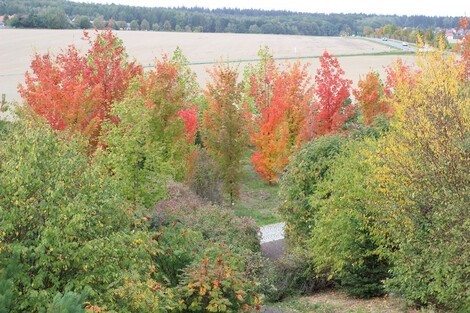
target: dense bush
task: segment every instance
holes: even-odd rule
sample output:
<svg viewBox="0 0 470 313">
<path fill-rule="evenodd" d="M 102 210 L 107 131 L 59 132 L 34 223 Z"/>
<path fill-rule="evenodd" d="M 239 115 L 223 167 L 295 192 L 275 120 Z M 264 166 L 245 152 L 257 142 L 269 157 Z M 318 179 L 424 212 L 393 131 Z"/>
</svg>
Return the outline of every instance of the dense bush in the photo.
<svg viewBox="0 0 470 313">
<path fill-rule="evenodd" d="M 257 290 L 255 280 L 260 277 L 261 259 L 260 255 L 259 230 L 253 220 L 245 217 L 237 217 L 232 210 L 211 204 L 199 197 L 187 187 L 179 183 L 169 182 L 168 187 L 168 199 L 158 202 L 150 221 L 151 228 L 156 231 L 156 239 L 162 252 L 154 257 L 156 265 L 164 280 L 173 286 L 176 294 L 184 302 L 183 311 L 205 312 L 209 311 L 218 312 L 230 312 L 239 310 L 247 310 L 258 304 Z"/>
<path fill-rule="evenodd" d="M 207 152 L 204 148 L 199 150 L 195 156 L 194 163 L 187 180 L 192 191 L 202 198 L 215 204 L 222 204 L 223 200 L 223 183 L 221 174 L 215 161 Z"/>
<path fill-rule="evenodd" d="M 264 264 L 261 268 L 261 275 L 257 275 L 258 288 L 260 293 L 267 302 L 277 302 L 289 297 L 310 294 L 313 292 L 332 286 L 332 283 L 328 281 L 323 277 L 317 277 L 313 267 L 304 256 L 303 253 L 298 253 L 291 251 L 276 260 L 263 260 Z"/>
<path fill-rule="evenodd" d="M 312 207 L 318 208 L 311 234 L 308 241 L 307 250 L 318 271 L 338 280 L 340 284 L 350 295 L 367 298 L 382 295 L 385 291 L 382 281 L 387 277 L 388 269 L 387 262 L 379 257 L 377 253 L 377 246 L 371 233 L 372 228 L 375 222 L 375 213 L 371 207 L 373 192 L 372 184 L 373 168 L 368 161 L 368 157 L 375 149 L 376 141 L 369 140 L 365 142 L 357 141 L 351 141 L 335 159 L 326 178 L 317 184 L 317 190 L 311 195 L 310 200 Z"/>
<path fill-rule="evenodd" d="M 255 252 L 260 250 L 259 237 L 258 236 L 259 229 L 256 225 L 255 221 L 247 217 L 237 217 L 231 209 L 213 205 L 208 203 L 196 195 L 187 187 L 181 184 L 171 182 L 168 186 L 168 199 L 161 201 L 156 205 L 152 220 L 154 224 L 169 223 L 175 220 L 181 222 L 185 229 L 201 232 L 205 239 L 224 243 L 238 249 L 245 249 Z"/>
<path fill-rule="evenodd" d="M 0 228 L 0 267 L 7 277 L 2 283 L 8 290 L 2 294 L 10 296 L 10 312 L 44 312 L 57 294 L 70 291 L 86 295 L 89 303 L 123 312 L 136 312 L 131 301 L 124 301 L 117 292 L 125 282 L 124 278 L 133 273 L 138 273 L 139 282 L 151 281 L 153 275 L 151 254 L 158 251 L 149 234 L 134 227 L 136 221 L 126 202 L 116 191 L 113 181 L 91 165 L 87 156 L 85 145 L 75 138 L 62 139 L 47 126 L 30 118 L 25 118 L 13 126 L 7 137 L 0 140 Z M 149 288 L 145 283 L 137 288 L 142 292 Z M 166 298 L 163 292 L 155 298 Z M 16 270 L 6 271 L 14 265 Z"/>
<path fill-rule="evenodd" d="M 157 240 L 161 253 L 154 255 L 154 261 L 158 271 L 159 280 L 167 284 L 172 287 L 176 287 L 179 283 L 181 278 L 181 272 L 188 266 L 193 263 L 207 246 L 207 242 L 205 242 L 200 232 L 188 230 L 183 228 L 180 223 L 174 222 L 166 226 L 161 225 L 157 227 L 154 237 Z"/>
<path fill-rule="evenodd" d="M 286 235 L 290 244 L 303 246 L 305 240 L 309 237 L 318 208 L 315 208 L 309 200 L 309 198 L 316 190 L 317 184 L 325 178 L 334 159 L 341 150 L 343 145 L 347 141 L 346 137 L 335 135 L 315 139 L 308 143 L 297 153 L 291 158 L 290 163 L 284 176 L 281 181 L 280 198 L 281 201 L 280 212 L 287 225 L 286 230 Z"/>
<path fill-rule="evenodd" d="M 13 307 L 14 296 L 13 291 L 13 283 L 9 278 L 8 280 L 5 274 L 6 273 L 0 273 L 2 274 L 0 278 L 0 312 L 5 313 L 11 312 Z"/>
</svg>

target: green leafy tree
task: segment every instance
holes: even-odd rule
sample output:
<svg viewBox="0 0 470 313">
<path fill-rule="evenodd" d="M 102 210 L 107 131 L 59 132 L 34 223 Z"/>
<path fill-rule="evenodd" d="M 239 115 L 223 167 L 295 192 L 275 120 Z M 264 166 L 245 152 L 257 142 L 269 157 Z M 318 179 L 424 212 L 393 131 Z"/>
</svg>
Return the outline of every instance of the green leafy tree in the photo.
<svg viewBox="0 0 470 313">
<path fill-rule="evenodd" d="M 149 20 L 143 19 L 141 23 L 140 28 L 141 30 L 146 31 L 150 30 L 150 25 L 148 21 Z"/>
<path fill-rule="evenodd" d="M 130 23 L 130 29 L 134 31 L 137 30 L 139 30 L 139 25 L 137 21 L 136 20 L 132 20 Z"/>
<path fill-rule="evenodd" d="M 46 28 L 53 29 L 66 29 L 71 27 L 71 23 L 69 21 L 68 17 L 64 11 L 63 9 L 50 7 L 45 9 L 40 13 L 39 17 Z"/>
<path fill-rule="evenodd" d="M 81 295 L 71 292 L 67 292 L 63 294 L 59 293 L 54 297 L 53 302 L 48 309 L 47 313 L 84 313 L 85 311 L 84 305 L 85 297 Z"/>
<path fill-rule="evenodd" d="M 104 17 L 102 15 L 97 15 L 93 21 L 93 25 L 95 29 L 97 29 L 101 30 L 105 28 L 106 27 Z"/>
<path fill-rule="evenodd" d="M 166 20 L 165 21 L 163 25 L 163 30 L 166 31 L 171 31 L 172 29 L 172 27 L 170 21 Z"/>
<path fill-rule="evenodd" d="M 211 80 L 207 85 L 205 93 L 208 104 L 208 108 L 204 111 L 202 127 L 203 140 L 209 154 L 213 156 L 219 166 L 224 183 L 225 191 L 229 195 L 231 204 L 239 194 L 239 184 L 241 176 L 241 160 L 248 147 L 249 137 L 248 123 L 249 119 L 247 107 L 242 98 L 242 84 L 237 81 L 238 74 L 235 68 L 230 68 L 228 64 L 216 64 L 209 73 Z"/>
<path fill-rule="evenodd" d="M 86 16 L 79 16 L 81 17 L 77 17 L 78 21 L 78 28 L 83 29 L 87 29 L 91 28 L 92 25 L 88 17 Z"/>
<path fill-rule="evenodd" d="M 195 148 L 194 141 L 198 125 L 197 108 L 194 103 L 199 91 L 195 82 L 195 77 L 187 65 L 181 50 L 177 49 L 172 59 L 165 57 L 157 62 L 155 69 L 147 73 L 144 79 L 137 81 L 130 87 L 124 100 L 115 104 L 111 111 L 112 116 L 118 119 L 119 124 L 110 119 L 106 122 L 104 135 L 101 140 L 106 143 L 106 148 L 100 152 L 100 158 L 102 165 L 110 171 L 119 182 L 121 192 L 136 206 L 152 207 L 156 202 L 164 197 L 167 179 L 183 180 L 189 171 L 189 165 Z"/>
</svg>

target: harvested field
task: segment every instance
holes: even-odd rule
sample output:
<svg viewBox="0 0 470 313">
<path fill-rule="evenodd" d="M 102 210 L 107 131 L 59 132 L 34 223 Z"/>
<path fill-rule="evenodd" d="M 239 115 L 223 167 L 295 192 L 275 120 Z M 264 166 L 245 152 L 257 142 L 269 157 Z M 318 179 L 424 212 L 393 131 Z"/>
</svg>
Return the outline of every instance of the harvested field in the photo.
<svg viewBox="0 0 470 313">
<path fill-rule="evenodd" d="M 268 45 L 276 58 L 302 58 L 302 62 L 310 62 L 312 75 L 318 65 L 318 58 L 325 49 L 336 56 L 349 55 L 340 58 L 340 62 L 348 77 L 357 83 L 359 76 L 373 70 L 383 73 L 383 67 L 398 57 L 394 55 L 362 55 L 366 54 L 390 52 L 390 47 L 358 38 L 320 37 L 275 35 L 237 34 L 183 33 L 167 32 L 145 32 L 117 31 L 118 37 L 122 39 L 130 56 L 146 67 L 154 64 L 154 60 L 164 53 L 171 54 L 178 45 L 183 51 L 184 55 L 188 58 L 202 86 L 207 78 L 206 70 L 213 63 L 222 59 L 234 61 L 246 60 L 240 63 L 239 69 L 241 72 L 247 63 L 256 59 L 258 48 Z M 16 90 L 18 84 L 24 80 L 24 73 L 28 70 L 32 57 L 36 52 L 42 54 L 49 51 L 54 54 L 65 48 L 69 45 L 73 44 L 83 51 L 87 50 L 87 43 L 81 39 L 83 35 L 82 30 L 36 30 L 0 29 L 0 37 L 5 44 L 1 47 L 0 70 L 0 94 L 6 94 L 7 100 L 20 100 Z M 414 60 L 414 56 L 402 56 L 402 58 L 411 64 Z"/>
</svg>

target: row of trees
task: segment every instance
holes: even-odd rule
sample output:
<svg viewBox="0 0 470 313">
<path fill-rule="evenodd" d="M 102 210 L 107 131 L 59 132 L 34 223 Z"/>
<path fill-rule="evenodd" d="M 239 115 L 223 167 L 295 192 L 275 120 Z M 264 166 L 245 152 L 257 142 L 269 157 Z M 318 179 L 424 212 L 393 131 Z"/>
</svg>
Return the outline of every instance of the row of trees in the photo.
<svg viewBox="0 0 470 313">
<path fill-rule="evenodd" d="M 69 28 L 75 25 L 65 22 L 64 17 L 68 16 L 72 20 L 77 17 L 86 17 L 91 21 L 98 17 L 102 17 L 106 21 L 112 20 L 129 22 L 134 21 L 140 27 L 144 20 L 150 24 L 148 29 L 172 31 L 190 31 L 213 32 L 285 34 L 318 36 L 361 35 L 370 29 L 374 30 L 389 24 L 405 28 L 420 29 L 451 28 L 457 24 L 457 17 L 395 16 L 388 16 L 360 14 L 335 14 L 301 13 L 285 11 L 275 11 L 224 9 L 211 10 L 200 8 L 145 8 L 111 4 L 111 5 L 94 4 L 60 0 L 41 1 L 37 0 L 14 0 L 10 1 L 0 1 L 0 15 L 8 15 L 19 14 L 16 18 L 10 22 L 13 27 Z"/>
<path fill-rule="evenodd" d="M 402 41 L 417 43 L 419 38 L 424 41 L 429 45 L 435 47 L 439 47 L 441 41 L 443 40 L 445 43 L 447 48 L 451 48 L 447 40 L 444 30 L 437 30 L 432 28 L 426 29 L 428 30 L 409 28 L 404 28 L 394 25 L 389 24 L 379 28 L 373 29 L 369 27 L 364 28 L 363 34 L 368 37 L 383 38 L 383 37 L 397 40 Z"/>
<path fill-rule="evenodd" d="M 91 48 L 86 56 L 81 56 L 73 46 L 54 59 L 49 55 L 36 55 L 32 63 L 33 73 L 26 73 L 25 85 L 20 86 L 19 91 L 24 100 L 37 113 L 44 117 L 55 130 L 79 133 L 88 139 L 91 153 L 105 145 L 107 150 L 111 150 L 111 140 L 101 138 L 105 126 L 107 135 L 117 131 L 128 131 L 124 124 L 144 124 L 145 119 L 134 115 L 137 111 L 141 115 L 157 114 L 142 129 L 159 135 L 155 139 L 155 145 L 164 145 L 170 147 L 164 154 L 174 170 L 180 168 L 175 178 L 181 179 L 186 175 L 185 168 L 196 134 L 203 145 L 217 161 L 222 171 L 227 191 L 233 201 L 238 192 L 240 160 L 251 144 L 254 149 L 252 160 L 255 170 L 269 183 L 277 182 L 291 155 L 312 138 L 341 131 L 355 123 L 356 111 L 350 100 L 351 81 L 346 79 L 337 59 L 325 51 L 320 60 L 321 66 L 313 82 L 306 67 L 297 62 L 284 68 L 275 63 L 267 48 L 260 50 L 261 63 L 247 69 L 243 83 L 238 80 L 238 71 L 226 64 L 218 64 L 210 73 L 211 80 L 202 96 L 185 59 L 178 49 L 171 60 L 166 57 L 157 62 L 155 71 L 144 74 L 141 67 L 132 62 L 124 61 L 125 54 L 121 42 L 107 29 L 93 42 L 86 31 L 84 37 L 89 41 Z M 386 113 L 388 107 L 384 105 L 377 109 L 364 109 L 362 113 L 367 122 L 376 114 Z M 143 147 L 133 150 L 163 149 L 146 147 L 150 134 L 139 134 Z M 128 170 L 133 171 L 136 164 L 124 160 L 119 169 L 127 164 L 131 166 Z M 110 112 L 125 107 L 131 113 Z M 363 84 L 371 84 L 372 74 Z M 151 155 L 142 157 L 149 162 Z M 357 97 L 365 97 L 358 91 Z M 115 124 L 122 128 L 112 129 Z M 144 111 L 140 112 L 138 102 Z M 156 111 L 151 113 L 144 110 Z"/>
</svg>

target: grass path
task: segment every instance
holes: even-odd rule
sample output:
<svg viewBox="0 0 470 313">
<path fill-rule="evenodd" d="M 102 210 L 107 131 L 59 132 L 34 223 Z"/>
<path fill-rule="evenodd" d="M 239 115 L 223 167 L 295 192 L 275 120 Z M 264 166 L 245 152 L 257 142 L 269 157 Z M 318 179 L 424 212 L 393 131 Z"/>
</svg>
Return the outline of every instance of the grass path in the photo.
<svg viewBox="0 0 470 313">
<path fill-rule="evenodd" d="M 243 162 L 243 178 L 241 182 L 240 200 L 235 203 L 234 210 L 238 216 L 248 216 L 253 218 L 257 223 L 260 226 L 281 222 L 280 216 L 277 212 L 279 201 L 278 193 L 279 189 L 279 185 L 275 184 L 271 185 L 267 185 L 258 175 L 254 170 L 247 157 Z"/>
</svg>

